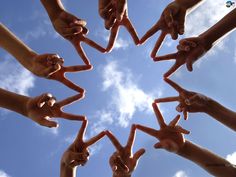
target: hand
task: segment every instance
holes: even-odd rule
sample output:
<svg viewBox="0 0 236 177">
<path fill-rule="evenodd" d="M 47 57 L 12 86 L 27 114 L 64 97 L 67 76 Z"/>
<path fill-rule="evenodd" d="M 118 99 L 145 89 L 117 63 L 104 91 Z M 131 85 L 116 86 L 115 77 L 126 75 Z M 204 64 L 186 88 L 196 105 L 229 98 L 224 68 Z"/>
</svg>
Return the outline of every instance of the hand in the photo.
<svg viewBox="0 0 236 177">
<path fill-rule="evenodd" d="M 64 153 L 62 157 L 62 158 L 61 162 L 68 167 L 73 168 L 79 165 L 80 166 L 84 166 L 89 159 L 89 152 L 88 147 L 95 143 L 101 139 L 105 136 L 105 132 L 104 131 L 99 134 L 96 136 L 85 142 L 83 139 L 84 139 L 84 135 L 86 131 L 86 129 L 88 122 L 87 120 L 84 120 L 77 136 L 75 140 L 74 141 Z"/>
<path fill-rule="evenodd" d="M 79 19 L 73 15 L 63 10 L 56 16 L 56 17 L 52 22 L 55 29 L 61 36 L 68 40 L 73 44 L 77 51 L 80 56 L 86 65 L 90 65 L 90 62 L 85 53 L 81 45 L 81 42 L 85 42 L 87 44 L 103 53 L 105 53 L 106 50 L 102 47 L 93 41 L 84 36 L 86 36 L 89 30 L 85 27 L 86 25 L 86 21 Z"/>
<path fill-rule="evenodd" d="M 211 99 L 201 94 L 190 91 L 188 91 L 182 88 L 178 85 L 172 81 L 168 79 L 165 79 L 166 82 L 176 90 L 179 94 L 179 96 L 173 97 L 160 98 L 155 100 L 155 103 L 169 102 L 178 101 L 179 103 L 179 104 L 176 108 L 177 111 L 179 112 L 183 112 L 184 116 L 184 119 L 187 120 L 188 116 L 188 112 L 206 112 L 209 102 Z"/>
<path fill-rule="evenodd" d="M 110 165 L 112 169 L 113 173 L 113 176 L 128 176 L 132 174 L 132 173 L 135 169 L 138 163 L 139 158 L 145 153 L 145 149 L 142 149 L 138 150 L 133 156 L 132 149 L 135 138 L 135 135 L 136 127 L 133 125 L 130 132 L 129 138 L 125 147 L 122 146 L 117 139 L 110 131 L 106 131 L 106 134 L 109 138 L 115 147 L 116 148 L 116 152 L 110 157 Z"/>
<path fill-rule="evenodd" d="M 86 119 L 86 117 L 84 116 L 79 115 L 75 115 L 68 113 L 63 112 L 62 108 L 65 106 L 70 104 L 83 98 L 83 94 L 78 94 L 61 101 L 57 102 L 56 101 L 56 100 L 51 94 L 47 93 L 48 94 L 43 94 L 39 96 L 32 98 L 29 99 L 26 105 L 26 112 L 28 117 L 37 123 L 43 126 L 50 127 L 48 128 L 54 127 L 58 127 L 57 123 L 53 121 L 51 121 L 51 118 L 55 117 L 62 118 L 69 120 L 74 120 L 81 121 Z"/>
<path fill-rule="evenodd" d="M 108 1 L 110 0 L 99 0 L 99 12 L 100 16 L 104 19 L 105 23 L 105 27 L 107 30 L 111 30 L 110 32 L 110 36 L 109 41 L 107 46 L 106 51 L 109 52 L 113 49 L 119 30 L 120 26 L 124 26 L 128 31 L 132 37 L 136 45 L 140 44 L 139 43 L 139 39 L 136 31 L 128 17 L 127 0 L 114 0 Z"/>
<path fill-rule="evenodd" d="M 176 1 L 174 1 L 167 6 L 162 13 L 160 18 L 154 26 L 148 31 L 146 33 L 141 39 L 140 41 L 141 45 L 143 43 L 158 31 L 161 30 L 161 33 L 159 37 L 151 54 L 151 57 L 154 58 L 157 54 L 159 49 L 164 41 L 167 34 L 170 34 L 173 40 L 175 40 L 178 38 L 178 34 L 180 35 L 184 34 L 184 27 L 186 12 L 187 9 Z"/>
<path fill-rule="evenodd" d="M 177 115 L 168 125 L 166 124 L 162 115 L 160 111 L 155 103 L 152 104 L 158 122 L 160 126 L 160 130 L 157 130 L 140 125 L 136 125 L 137 129 L 138 129 L 146 133 L 159 139 L 159 142 L 154 145 L 155 148 L 163 148 L 167 150 L 168 151 L 176 153 L 184 146 L 185 140 L 183 134 L 189 134 L 190 132 L 182 128 L 181 126 L 177 125 L 180 119 L 180 115 Z"/>
<path fill-rule="evenodd" d="M 30 69 L 31 72 L 40 77 L 43 77 L 49 79 L 55 80 L 60 82 L 72 89 L 78 92 L 83 93 L 84 93 L 84 89 L 83 89 L 66 78 L 65 73 L 70 72 L 76 72 L 88 70 L 92 69 L 92 66 L 90 65 L 81 65 L 65 67 L 63 66 L 64 60 L 57 55 L 55 54 L 44 54 L 42 55 L 36 55 L 33 59 L 32 67 Z"/>
<path fill-rule="evenodd" d="M 204 41 L 202 38 L 198 37 L 199 38 L 188 38 L 180 40 L 178 47 L 177 45 L 178 52 L 161 56 L 154 57 L 153 60 L 156 61 L 175 60 L 176 60 L 174 65 L 164 74 L 164 77 L 168 77 L 173 74 L 176 70 L 180 68 L 180 66 L 184 65 L 186 63 L 187 68 L 190 72 L 193 70 L 192 66 L 195 61 L 196 61 L 207 52 L 210 48 Z"/>
</svg>

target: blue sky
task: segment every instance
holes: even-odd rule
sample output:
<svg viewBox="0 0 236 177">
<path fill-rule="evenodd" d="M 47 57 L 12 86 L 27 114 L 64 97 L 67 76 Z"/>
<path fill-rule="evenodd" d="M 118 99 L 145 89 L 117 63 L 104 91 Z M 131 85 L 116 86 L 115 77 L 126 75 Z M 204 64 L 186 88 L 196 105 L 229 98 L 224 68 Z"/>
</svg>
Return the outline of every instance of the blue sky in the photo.
<svg viewBox="0 0 236 177">
<path fill-rule="evenodd" d="M 144 46 L 135 47 L 128 33 L 122 29 L 115 49 L 110 54 L 104 55 L 85 45 L 84 48 L 94 67 L 93 71 L 74 74 L 69 74 L 69 78 L 87 90 L 85 99 L 64 109 L 71 113 L 87 115 L 89 122 L 86 136 L 90 137 L 95 135 L 98 131 L 109 128 L 117 136 L 121 143 L 125 144 L 129 133 L 131 123 L 138 123 L 159 129 L 151 108 L 151 103 L 156 97 L 177 95 L 175 91 L 163 82 L 162 75 L 173 64 L 169 62 L 154 63 L 149 56 L 158 34 L 152 37 Z M 60 125 L 58 129 L 42 128 L 20 115 L 1 109 L 0 114 L 0 139 L 1 143 L 0 150 L 0 177 L 55 177 L 59 176 L 60 159 L 62 154 L 71 142 L 79 130 L 81 123 L 59 120 Z M 215 47 L 199 62 L 194 67 L 194 72 L 189 73 L 184 66 L 170 78 L 186 88 L 204 94 L 216 100 L 232 110 L 236 110 L 236 85 L 234 81 L 236 74 L 236 33 L 231 33 Z M 41 54 L 46 53 L 57 53 L 65 59 L 65 65 L 83 64 L 81 60 L 72 46 L 55 33 L 44 9 L 39 0 L 25 0 L 17 1 L 9 0 L 3 2 L 0 11 L 0 21 L 9 28 L 35 51 Z M 210 175 L 191 162 L 163 150 L 155 150 L 152 145 L 157 142 L 154 138 L 138 131 L 134 147 L 134 152 L 143 146 L 147 151 L 140 160 L 137 168 L 133 175 L 135 177 L 141 177 L 145 176 L 152 177 L 160 176 L 165 177 L 206 177 Z M 1 63 L 0 68 L 0 87 L 20 93 L 35 96 L 45 92 L 50 92 L 60 100 L 77 93 L 56 82 L 38 78 L 32 75 L 18 64 L 15 59 L 0 48 Z M 236 136 L 234 132 L 220 124 L 205 114 L 191 114 L 188 121 L 181 120 L 180 124 L 192 132 L 186 138 L 226 158 L 227 156 L 236 163 Z M 186 36 L 197 35 L 209 27 L 231 10 L 225 7 L 225 0 L 208 0 L 188 16 L 186 23 Z M 67 1 L 62 1 L 68 11 L 87 21 L 87 26 L 90 31 L 89 37 L 104 46 L 109 33 L 103 28 L 103 21 L 99 16 L 97 11 L 98 1 Z M 146 1 L 142 0 L 136 1 L 129 0 L 129 16 L 141 37 L 158 19 L 164 8 L 170 1 L 160 2 L 153 0 Z M 111 176 L 111 170 L 108 164 L 109 156 L 114 152 L 114 148 L 106 137 L 91 149 L 93 154 L 85 167 L 78 167 L 77 176 L 84 177 L 91 177 L 100 176 L 107 177 Z M 178 113 L 174 110 L 177 103 L 161 104 L 162 111 L 168 123 Z M 162 47 L 161 53 L 171 53 L 175 51 L 176 42 L 169 39 Z"/>
</svg>

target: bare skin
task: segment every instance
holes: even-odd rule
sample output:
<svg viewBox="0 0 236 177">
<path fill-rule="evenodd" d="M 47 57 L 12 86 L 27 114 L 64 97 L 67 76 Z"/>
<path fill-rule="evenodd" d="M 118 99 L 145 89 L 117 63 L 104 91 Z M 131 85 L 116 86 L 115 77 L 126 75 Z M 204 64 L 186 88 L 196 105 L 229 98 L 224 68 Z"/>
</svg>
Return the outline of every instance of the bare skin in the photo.
<svg viewBox="0 0 236 177">
<path fill-rule="evenodd" d="M 51 94 L 47 93 L 32 98 L 14 93 L 1 89 L 0 90 L 0 107 L 2 107 L 18 113 L 23 115 L 29 118 L 35 122 L 43 126 L 50 127 L 48 128 L 54 127 L 58 127 L 58 124 L 50 118 L 58 117 L 56 118 L 63 118 L 69 120 L 71 120 L 82 121 L 86 119 L 86 117 L 81 115 L 76 115 L 68 113 L 66 113 L 62 110 L 64 106 L 68 105 L 83 98 L 83 94 L 78 94 L 58 102 L 56 102 L 56 99 Z"/>
<path fill-rule="evenodd" d="M 228 109 L 214 100 L 206 96 L 199 93 L 194 92 L 186 90 L 179 86 L 179 85 L 168 79 L 165 79 L 166 82 L 176 90 L 179 94 L 179 96 L 169 97 L 156 99 L 155 102 L 156 103 L 172 102 L 175 101 L 179 102 L 179 105 L 175 109 L 179 112 L 183 112 L 184 118 L 186 121 L 188 117 L 188 113 L 202 112 L 207 114 L 214 118 L 214 119 L 235 131 L 236 131 L 236 113 Z"/>
<path fill-rule="evenodd" d="M 0 24 L 0 46 L 6 50 L 16 58 L 24 67 L 37 76 L 58 81 L 62 83 L 68 87 L 78 92 L 83 93 L 84 93 L 84 89 L 83 89 L 69 80 L 65 77 L 65 73 L 70 72 L 78 72 L 82 71 L 91 70 L 93 66 L 89 65 L 81 65 L 71 66 L 67 67 L 63 66 L 64 62 L 64 59 L 63 59 L 56 54 L 44 54 L 40 55 L 27 46 L 19 39 L 8 29 L 2 24 Z"/>
<path fill-rule="evenodd" d="M 133 125 L 131 128 L 130 134 L 126 145 L 123 147 L 119 142 L 115 136 L 109 131 L 106 131 L 106 134 L 109 138 L 113 144 L 116 149 L 116 150 L 110 158 L 110 160 L 109 162 L 113 172 L 113 177 L 131 177 L 132 174 L 136 167 L 138 163 L 139 158 L 145 153 L 145 149 L 141 149 L 139 150 L 134 154 L 133 155 L 132 148 L 134 143 L 136 127 Z"/>
<path fill-rule="evenodd" d="M 188 134 L 190 132 L 177 125 L 179 120 L 180 120 L 180 116 L 178 116 L 174 119 L 167 125 L 164 120 L 163 116 L 155 103 L 153 103 L 153 108 L 160 126 L 160 130 L 156 130 L 151 128 L 140 125 L 136 125 L 136 128 L 156 138 L 160 141 L 154 145 L 154 148 L 159 149 L 161 148 L 174 153 L 187 159 L 198 165 L 209 173 L 214 176 L 221 177 L 230 177 L 236 175 L 236 170 L 235 166 L 230 163 L 226 160 L 211 152 L 199 146 L 192 143 L 184 138 L 184 134 Z"/>
<path fill-rule="evenodd" d="M 75 140 L 74 141 L 64 153 L 61 159 L 61 166 L 60 177 L 74 177 L 76 176 L 76 172 L 77 166 L 84 166 L 89 159 L 89 146 L 93 145 L 94 144 L 100 140 L 105 136 L 105 131 L 102 132 L 90 139 L 86 141 L 84 141 L 84 137 L 86 130 L 88 122 L 87 120 L 84 120 L 77 136 Z"/>
<path fill-rule="evenodd" d="M 178 37 L 178 35 L 183 35 L 184 33 L 184 26 L 186 14 L 188 12 L 202 0 L 193 0 L 189 1 L 183 0 L 176 0 L 172 2 L 164 9 L 162 13 L 160 18 L 154 26 L 148 31 L 146 33 L 141 39 L 140 42 L 142 44 L 153 35 L 157 32 L 161 31 L 160 35 L 152 51 L 151 56 L 153 58 L 155 58 L 157 54 L 167 35 L 170 34 L 173 40 L 176 40 Z"/>
<path fill-rule="evenodd" d="M 80 19 L 66 11 L 61 2 L 61 0 L 49 0 L 51 1 L 45 0 L 41 0 L 41 1 L 47 12 L 49 16 L 55 30 L 64 38 L 71 42 L 74 47 L 81 58 L 86 65 L 90 65 L 90 61 L 84 51 L 81 45 L 82 41 L 83 42 L 103 53 L 105 53 L 106 50 L 98 44 L 86 37 L 87 33 L 88 35 L 88 29 L 84 26 L 86 26 L 86 21 Z"/>
<path fill-rule="evenodd" d="M 139 43 L 139 39 L 137 33 L 130 20 L 128 16 L 127 0 L 99 0 L 99 12 L 100 16 L 104 19 L 105 28 L 108 30 L 110 30 L 110 36 L 108 44 L 106 50 L 108 52 L 110 52 L 113 48 L 119 32 L 120 26 L 124 26 L 128 31 L 132 37 L 135 44 L 138 45 Z"/>
<path fill-rule="evenodd" d="M 203 56 L 220 40 L 235 29 L 236 25 L 236 23 L 234 19 L 236 18 L 236 9 L 233 9 L 232 11 L 225 16 L 218 22 L 206 31 L 201 34 L 197 37 L 191 37 L 183 39 L 179 41 L 179 45 L 177 47 L 178 51 L 175 53 L 170 54 L 161 56 L 154 57 L 153 61 L 176 60 L 175 64 L 172 67 L 163 77 L 167 77 L 174 73 L 179 67 L 185 64 L 189 72 L 193 71 L 193 64 Z"/>
</svg>

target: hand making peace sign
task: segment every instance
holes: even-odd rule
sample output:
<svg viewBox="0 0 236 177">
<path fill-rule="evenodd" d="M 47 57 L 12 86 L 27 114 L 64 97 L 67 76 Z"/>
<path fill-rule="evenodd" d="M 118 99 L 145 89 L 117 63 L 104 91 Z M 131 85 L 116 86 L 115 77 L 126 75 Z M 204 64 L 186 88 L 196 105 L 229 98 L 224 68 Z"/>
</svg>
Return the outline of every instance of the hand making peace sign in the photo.
<svg viewBox="0 0 236 177">
<path fill-rule="evenodd" d="M 135 137 L 136 126 L 132 125 L 130 133 L 126 146 L 123 147 L 117 139 L 110 131 L 106 131 L 106 134 L 109 138 L 113 144 L 115 146 L 116 150 L 110 158 L 110 165 L 112 169 L 114 177 L 126 177 L 130 176 L 135 169 L 138 163 L 139 158 L 145 153 L 145 149 L 143 149 L 143 148 L 139 150 L 134 154 L 133 155 L 132 148 L 134 143 Z"/>
<path fill-rule="evenodd" d="M 120 26 L 124 26 L 128 31 L 132 37 L 136 45 L 140 44 L 139 43 L 139 39 L 137 33 L 130 20 L 129 19 L 128 15 L 127 0 L 99 0 L 99 12 L 100 16 L 104 19 L 105 27 L 106 29 L 110 30 L 110 36 L 108 44 L 106 50 L 108 52 L 110 52 L 114 46 L 117 36 L 118 35 Z"/>
</svg>

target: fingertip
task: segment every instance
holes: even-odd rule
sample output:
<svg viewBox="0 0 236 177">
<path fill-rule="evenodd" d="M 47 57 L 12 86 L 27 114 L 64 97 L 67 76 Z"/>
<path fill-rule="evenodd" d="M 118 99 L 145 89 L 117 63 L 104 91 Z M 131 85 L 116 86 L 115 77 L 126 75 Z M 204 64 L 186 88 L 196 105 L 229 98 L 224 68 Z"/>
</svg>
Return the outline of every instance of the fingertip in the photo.
<svg viewBox="0 0 236 177">
<path fill-rule="evenodd" d="M 192 72 L 193 71 L 192 64 L 189 62 L 186 63 L 187 69 L 188 71 Z M 185 59 L 188 61 L 190 59 Z"/>
</svg>

